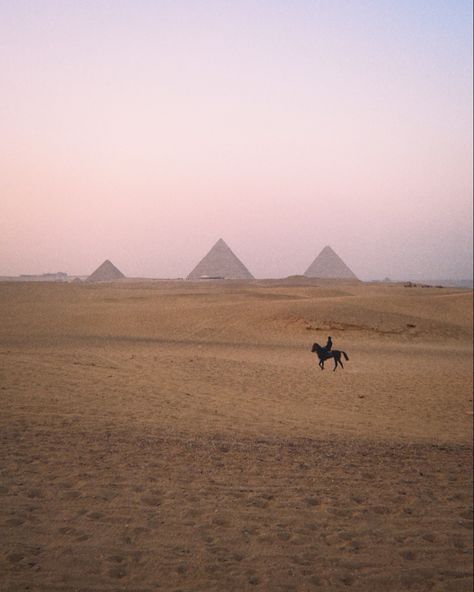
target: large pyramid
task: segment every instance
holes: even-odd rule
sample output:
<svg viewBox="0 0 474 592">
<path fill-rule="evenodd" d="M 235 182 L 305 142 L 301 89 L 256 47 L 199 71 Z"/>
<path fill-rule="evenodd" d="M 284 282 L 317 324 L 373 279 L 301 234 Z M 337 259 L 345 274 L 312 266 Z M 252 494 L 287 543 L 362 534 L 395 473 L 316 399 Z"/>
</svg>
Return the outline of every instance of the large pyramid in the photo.
<svg viewBox="0 0 474 592">
<path fill-rule="evenodd" d="M 330 246 L 325 246 L 320 253 L 306 271 L 304 275 L 307 277 L 316 278 L 338 279 L 355 280 L 359 280 L 355 275 Z"/>
<path fill-rule="evenodd" d="M 217 278 L 222 279 L 237 279 L 244 280 L 253 279 L 253 276 L 222 239 L 219 239 L 205 257 L 196 266 L 186 278 L 192 280 Z"/>
<path fill-rule="evenodd" d="M 108 282 L 120 279 L 125 277 L 109 260 L 105 260 L 87 279 L 86 282 Z"/>
</svg>

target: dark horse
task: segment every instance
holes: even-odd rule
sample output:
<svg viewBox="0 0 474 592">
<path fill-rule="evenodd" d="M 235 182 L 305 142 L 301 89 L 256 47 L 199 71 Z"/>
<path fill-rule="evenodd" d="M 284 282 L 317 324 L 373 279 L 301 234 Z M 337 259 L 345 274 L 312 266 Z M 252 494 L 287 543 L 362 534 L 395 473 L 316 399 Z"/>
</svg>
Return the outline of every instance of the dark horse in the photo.
<svg viewBox="0 0 474 592">
<path fill-rule="evenodd" d="M 329 351 L 325 348 L 320 346 L 318 343 L 314 343 L 311 351 L 317 353 L 319 360 L 319 365 L 322 371 L 324 368 L 324 362 L 329 359 L 333 358 L 335 363 L 333 371 L 337 369 L 338 363 L 343 369 L 344 367 L 341 360 L 341 354 L 344 356 L 345 360 L 349 360 L 348 356 L 345 351 L 333 350 Z"/>
</svg>

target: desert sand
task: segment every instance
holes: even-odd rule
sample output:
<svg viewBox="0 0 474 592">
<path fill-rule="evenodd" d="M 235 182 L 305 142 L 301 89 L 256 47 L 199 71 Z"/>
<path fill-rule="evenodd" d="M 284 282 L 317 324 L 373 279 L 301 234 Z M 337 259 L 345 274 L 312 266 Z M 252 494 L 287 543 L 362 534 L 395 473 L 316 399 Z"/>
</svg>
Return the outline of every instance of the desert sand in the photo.
<svg viewBox="0 0 474 592">
<path fill-rule="evenodd" d="M 472 583 L 472 291 L 294 280 L 278 282 L 120 282 L 109 284 L 0 283 L 0 590 L 6 591 L 295 591 L 332 590 L 371 591 L 471 591 Z M 319 369 L 310 345 L 324 342 L 328 336 L 351 357 L 343 370 Z"/>
</svg>

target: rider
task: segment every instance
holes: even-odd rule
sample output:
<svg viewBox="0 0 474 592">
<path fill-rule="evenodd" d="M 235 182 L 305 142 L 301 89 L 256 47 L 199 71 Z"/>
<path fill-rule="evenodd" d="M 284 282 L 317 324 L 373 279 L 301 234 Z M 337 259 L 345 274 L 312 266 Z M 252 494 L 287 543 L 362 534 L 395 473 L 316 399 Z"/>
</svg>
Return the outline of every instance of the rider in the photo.
<svg viewBox="0 0 474 592">
<path fill-rule="evenodd" d="M 332 347 L 332 339 L 330 335 L 327 340 L 327 342 L 325 348 L 328 352 L 331 351 Z"/>
</svg>

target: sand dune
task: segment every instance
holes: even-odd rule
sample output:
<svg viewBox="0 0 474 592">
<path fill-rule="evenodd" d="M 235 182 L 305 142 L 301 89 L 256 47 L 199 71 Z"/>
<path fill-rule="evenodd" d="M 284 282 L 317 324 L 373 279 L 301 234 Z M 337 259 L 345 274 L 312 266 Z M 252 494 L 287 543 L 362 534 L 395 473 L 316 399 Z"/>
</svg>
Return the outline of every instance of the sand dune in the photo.
<svg viewBox="0 0 474 592">
<path fill-rule="evenodd" d="M 0 590 L 18 590 L 282 590 L 471 590 L 472 579 L 472 291 L 324 282 L 254 282 L 162 282 L 86 285 L 5 283 L 0 286 L 0 392 L 1 401 Z M 324 342 L 328 334 L 351 357 L 344 370 L 320 372 L 310 348 L 314 341 Z"/>
</svg>

